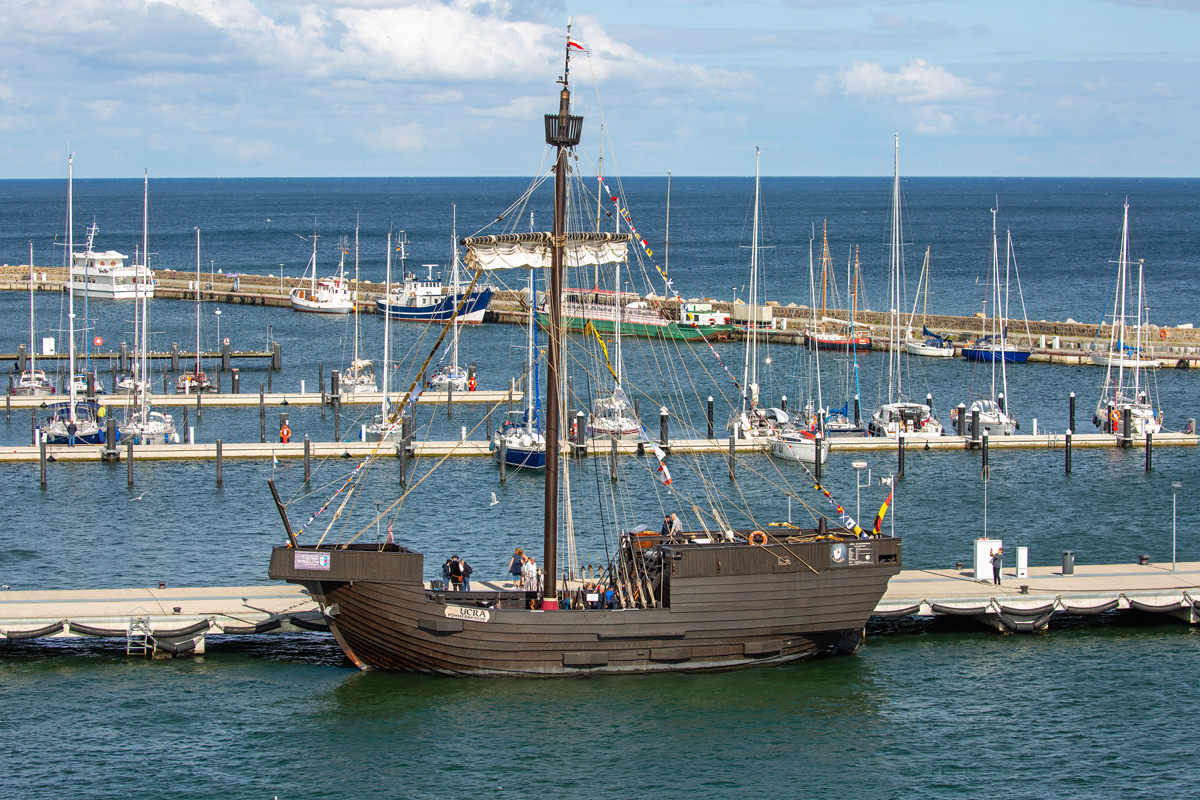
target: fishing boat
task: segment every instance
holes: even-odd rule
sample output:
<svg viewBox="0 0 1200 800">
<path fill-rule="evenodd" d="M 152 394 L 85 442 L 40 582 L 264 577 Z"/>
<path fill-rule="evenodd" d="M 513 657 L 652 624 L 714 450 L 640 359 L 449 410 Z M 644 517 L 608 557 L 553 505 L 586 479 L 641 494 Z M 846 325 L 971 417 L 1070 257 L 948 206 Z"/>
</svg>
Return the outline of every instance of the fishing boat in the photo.
<svg viewBox="0 0 1200 800">
<path fill-rule="evenodd" d="M 131 441 L 136 445 L 178 443 L 179 439 L 172 416 L 152 409 L 150 367 L 148 358 L 149 346 L 148 300 L 154 290 L 150 284 L 138 284 L 139 297 L 135 297 L 134 337 L 137 342 L 132 374 L 130 378 L 130 400 L 120 432 L 120 441 Z M 142 256 L 147 263 L 139 266 L 148 269 L 148 170 L 144 175 L 144 196 Z"/>
<path fill-rule="evenodd" d="M 717 514 L 701 517 L 705 528 L 665 538 L 642 529 L 620 533 L 605 575 L 613 593 L 611 603 L 596 602 L 599 594 L 560 579 L 559 538 L 561 327 L 548 326 L 546 441 L 552 443 L 544 474 L 543 573 L 540 589 L 501 588 L 467 592 L 446 591 L 424 581 L 424 554 L 396 543 L 300 543 L 273 482 L 271 486 L 289 542 L 272 550 L 269 576 L 303 585 L 324 612 L 330 631 L 348 658 L 361 667 L 462 676 L 552 676 L 605 673 L 628 674 L 728 669 L 800 661 L 819 655 L 852 652 L 862 640 L 864 626 L 901 564 L 901 540 L 849 529 L 767 531 L 723 524 Z M 499 251 L 517 243 L 530 251 L 524 266 L 550 264 L 548 314 L 559 319 L 564 263 L 579 253 L 625 244 L 628 234 L 570 233 L 566 228 L 568 157 L 580 140 L 583 118 L 570 114 L 570 40 L 557 114 L 546 115 L 546 140 L 556 151 L 553 230 L 549 233 L 482 235 L 464 239 L 470 265 L 487 265 Z M 412 513 L 412 525 L 445 525 L 423 510 Z M 562 571 L 569 573 L 570 554 Z"/>
<path fill-rule="evenodd" d="M 911 400 L 905 395 L 903 386 L 904 348 L 900 347 L 901 337 L 901 325 L 899 312 L 902 302 L 903 280 L 902 218 L 897 135 L 895 139 L 894 176 L 889 227 L 891 237 L 889 303 L 890 310 L 889 339 L 892 345 L 888 350 L 887 393 L 880 392 L 887 400 L 872 416 L 869 426 L 869 435 L 892 438 L 935 438 L 943 435 L 943 427 L 929 403 L 922 403 Z"/>
<path fill-rule="evenodd" d="M 914 302 L 913 310 L 908 323 L 905 347 L 909 354 L 927 357 L 954 357 L 954 345 L 947 337 L 931 332 L 926 325 L 929 287 L 931 282 L 930 267 L 930 256 L 931 248 L 927 248 L 917 288 L 917 298 Z M 915 319 L 916 307 L 919 301 L 923 301 L 921 325 L 923 338 L 919 340 L 914 338 L 912 334 Z"/>
<path fill-rule="evenodd" d="M 1009 304 L 1011 283 L 1014 278 L 1017 282 L 1026 332 L 1026 343 L 1032 342 L 1027 316 L 1024 312 L 1024 303 L 1010 230 L 1007 234 L 1005 275 L 1001 279 L 998 267 L 998 258 L 994 258 L 989 270 L 989 277 L 986 283 L 990 293 L 983 298 L 983 314 L 981 322 L 981 335 L 970 345 L 961 350 L 967 361 L 1002 361 L 1008 363 L 1025 363 L 1032 353 L 1032 349 L 1020 347 L 1012 341 L 1009 334 L 1010 310 Z M 989 302 L 992 306 L 989 318 Z"/>
<path fill-rule="evenodd" d="M 1143 371 L 1158 365 L 1156 360 L 1142 358 L 1143 345 L 1142 331 L 1148 317 L 1144 284 L 1144 260 L 1138 259 L 1136 283 L 1131 280 L 1130 270 L 1128 225 L 1129 203 L 1125 200 L 1120 248 L 1114 285 L 1113 305 L 1105 380 L 1099 396 L 1093 423 L 1104 432 L 1127 438 L 1156 433 L 1162 430 L 1161 411 L 1149 395 L 1150 382 Z M 1133 324 L 1132 343 L 1128 341 L 1131 315 Z M 1130 303 L 1137 309 L 1132 315 L 1128 314 Z"/>
<path fill-rule="evenodd" d="M 437 264 L 424 264 L 428 275 L 422 280 L 411 272 L 405 272 L 404 281 L 398 286 L 385 293 L 385 297 L 376 299 L 376 305 L 379 312 L 392 319 L 423 322 L 443 322 L 450 319 L 457 306 L 462 304 L 463 296 L 450 282 L 444 283 L 432 273 Z M 466 300 L 463 313 L 457 316 L 459 324 L 479 324 L 483 322 L 484 316 L 494 292 L 490 286 L 473 291 Z"/>
<path fill-rule="evenodd" d="M 46 396 L 55 394 L 53 383 L 46 377 L 45 371 L 36 369 L 35 325 L 34 327 L 35 310 L 34 295 L 35 277 L 33 251 L 33 244 L 31 240 L 30 245 L 30 274 L 29 278 L 30 294 L 30 339 L 28 368 L 21 371 L 15 378 L 12 385 L 12 394 L 16 396 Z"/>
<path fill-rule="evenodd" d="M 530 389 L 525 392 L 526 407 L 520 411 L 510 411 L 495 434 L 490 445 L 494 458 L 510 467 L 532 470 L 545 470 L 547 461 L 546 438 L 542 431 L 540 413 L 539 371 L 538 367 L 536 333 L 536 320 L 531 302 L 527 330 L 527 361 L 525 377 Z M 528 281 L 530 298 L 535 296 L 533 271 Z"/>
<path fill-rule="evenodd" d="M 354 276 L 352 300 L 354 324 L 353 356 L 350 369 L 340 376 L 339 389 L 341 393 L 350 395 L 363 394 L 374 394 L 378 391 L 372 361 L 359 357 L 360 331 L 359 320 L 360 312 L 357 293 L 359 283 L 359 226 L 356 220 L 354 254 Z M 344 253 L 347 244 L 343 236 L 342 247 Z"/>
<path fill-rule="evenodd" d="M 106 426 L 102 424 L 103 413 L 99 405 L 93 401 L 80 401 L 75 371 L 77 356 L 75 342 L 74 289 L 68 289 L 68 336 L 69 340 L 67 381 L 64 391 L 68 401 L 53 404 L 49 408 L 49 415 L 39 427 L 40 434 L 47 444 L 103 444 L 106 439 Z M 68 270 L 68 286 L 74 285 L 73 273 L 76 262 L 73 246 L 73 154 L 68 157 L 67 238 Z"/>
<path fill-rule="evenodd" d="M 195 293 L 195 355 L 194 366 L 191 372 L 185 372 L 179 375 L 176 381 L 175 394 L 190 394 L 215 392 L 217 388 L 210 380 L 202 368 L 201 353 L 201 312 L 200 231 L 197 226 L 196 230 L 196 270 Z"/>
<path fill-rule="evenodd" d="M 135 258 L 134 263 L 127 265 L 124 261 L 129 257 L 114 250 L 96 252 L 93 248 L 94 237 L 98 230 L 94 223 L 89 229 L 84 252 L 73 254 L 74 268 L 70 288 L 79 292 L 85 292 L 90 298 L 123 299 L 135 299 L 146 290 L 152 291 L 154 280 L 152 272 L 143 264 L 139 264 Z"/>
<path fill-rule="evenodd" d="M 351 295 L 351 289 L 344 273 L 344 259 L 345 251 L 343 247 L 337 275 L 318 279 L 316 255 L 318 236 L 314 229 L 312 238 L 313 250 L 304 275 L 309 276 L 310 282 L 307 288 L 302 285 L 293 288 L 290 293 L 290 303 L 293 310 L 312 313 L 335 314 L 349 314 L 353 309 L 354 305 Z"/>
<path fill-rule="evenodd" d="M 975 433 L 972 429 L 977 418 L 980 429 L 978 436 L 985 430 L 991 435 L 1012 435 L 1020 427 L 1016 420 L 1009 412 L 1010 399 L 1007 383 L 1006 359 L 996 358 L 985 361 L 990 364 L 990 395 L 972 401 L 965 409 L 965 419 L 959 421 L 959 430 L 965 436 L 974 438 Z M 989 282 L 992 286 L 992 319 L 997 320 L 1004 314 L 1000 290 L 1001 285 L 998 258 L 997 219 L 998 203 L 991 211 L 993 218 L 993 233 L 991 245 L 990 272 Z"/>
</svg>

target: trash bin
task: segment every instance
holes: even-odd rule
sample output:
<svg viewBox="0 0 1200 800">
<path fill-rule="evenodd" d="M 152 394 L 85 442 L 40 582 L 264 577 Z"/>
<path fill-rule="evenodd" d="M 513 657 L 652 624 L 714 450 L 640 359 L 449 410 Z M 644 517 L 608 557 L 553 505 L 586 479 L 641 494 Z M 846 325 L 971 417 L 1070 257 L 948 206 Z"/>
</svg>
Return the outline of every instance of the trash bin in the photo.
<svg viewBox="0 0 1200 800">
<path fill-rule="evenodd" d="M 1063 575 L 1074 575 L 1074 551 L 1064 551 L 1063 557 L 1062 570 Z"/>
</svg>

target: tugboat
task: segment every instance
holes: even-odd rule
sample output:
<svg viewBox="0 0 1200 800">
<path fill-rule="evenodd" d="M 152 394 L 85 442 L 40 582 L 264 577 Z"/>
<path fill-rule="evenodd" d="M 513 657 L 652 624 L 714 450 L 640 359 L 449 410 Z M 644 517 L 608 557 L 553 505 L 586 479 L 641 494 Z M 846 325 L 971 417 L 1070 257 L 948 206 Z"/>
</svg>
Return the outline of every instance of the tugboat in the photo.
<svg viewBox="0 0 1200 800">
<path fill-rule="evenodd" d="M 562 367 L 562 326 L 548 326 L 545 438 L 549 445 L 544 478 L 544 571 L 540 588 L 448 591 L 437 582 L 424 583 L 424 555 L 396 543 L 300 543 L 273 483 L 271 487 L 289 542 L 272 550 L 269 576 L 303 585 L 321 606 L 330 629 L 345 654 L 360 667 L 461 676 L 553 676 L 604 673 L 628 674 L 726 669 L 800 661 L 820 654 L 850 653 L 861 643 L 865 624 L 901 563 L 901 539 L 864 532 L 860 528 L 766 531 L 734 528 L 720 512 L 697 514 L 701 530 L 660 535 L 640 529 L 619 533 L 601 588 L 561 579 L 558 558 Z M 461 240 L 478 275 L 490 263 L 504 261 L 507 268 L 549 266 L 548 318 L 561 319 L 564 263 L 582 263 L 581 254 L 626 244 L 629 234 L 570 233 L 565 228 L 569 156 L 580 140 L 583 119 L 570 114 L 569 64 L 574 42 L 569 38 L 558 113 L 545 116 L 546 142 L 557 150 L 553 232 L 477 236 Z M 414 512 L 408 524 L 439 524 L 423 512 Z M 514 265 L 513 249 L 529 254 Z M 419 373 L 401 407 L 422 379 Z M 567 517 L 568 549 L 573 534 Z"/>
</svg>

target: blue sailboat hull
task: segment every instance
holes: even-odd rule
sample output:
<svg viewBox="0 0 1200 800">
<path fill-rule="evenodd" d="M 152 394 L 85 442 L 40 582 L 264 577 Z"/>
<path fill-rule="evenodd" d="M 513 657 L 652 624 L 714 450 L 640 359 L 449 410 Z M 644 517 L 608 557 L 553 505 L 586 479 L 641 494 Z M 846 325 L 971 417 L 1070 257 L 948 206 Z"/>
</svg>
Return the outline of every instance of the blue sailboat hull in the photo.
<svg viewBox="0 0 1200 800">
<path fill-rule="evenodd" d="M 505 449 L 505 462 L 507 466 L 516 468 L 532 470 L 544 470 L 546 465 L 546 455 L 544 450 L 527 450 L 509 447 Z M 494 451 L 496 460 L 500 461 L 500 451 L 498 448 Z"/>
<path fill-rule="evenodd" d="M 996 362 L 1003 361 L 1009 363 L 1025 363 L 1032 353 L 1023 351 L 1003 351 L 1002 358 L 995 350 L 984 348 L 964 348 L 962 354 L 968 361 L 989 362 Z"/>
</svg>

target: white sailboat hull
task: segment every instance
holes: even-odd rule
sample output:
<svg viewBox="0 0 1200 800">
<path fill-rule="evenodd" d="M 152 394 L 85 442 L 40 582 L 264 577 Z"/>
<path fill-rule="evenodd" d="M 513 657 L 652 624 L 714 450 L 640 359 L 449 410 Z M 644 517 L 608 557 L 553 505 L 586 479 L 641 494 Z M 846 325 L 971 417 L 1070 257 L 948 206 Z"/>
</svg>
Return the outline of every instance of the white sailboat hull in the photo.
<svg viewBox="0 0 1200 800">
<path fill-rule="evenodd" d="M 1163 363 L 1159 360 L 1134 357 L 1108 352 L 1093 352 L 1090 356 L 1092 363 L 1098 366 L 1137 369 L 1146 369 L 1163 367 Z"/>
<path fill-rule="evenodd" d="M 936 357 L 951 358 L 956 354 L 953 345 L 948 345 L 944 347 L 927 344 L 925 342 L 907 341 L 904 347 L 909 354 L 928 357 Z"/>
<path fill-rule="evenodd" d="M 799 433 L 785 433 L 768 439 L 772 455 L 777 458 L 815 464 L 818 456 L 817 438 Z M 820 441 L 819 455 L 821 464 L 826 464 L 831 448 L 831 438 L 823 437 Z"/>
</svg>

